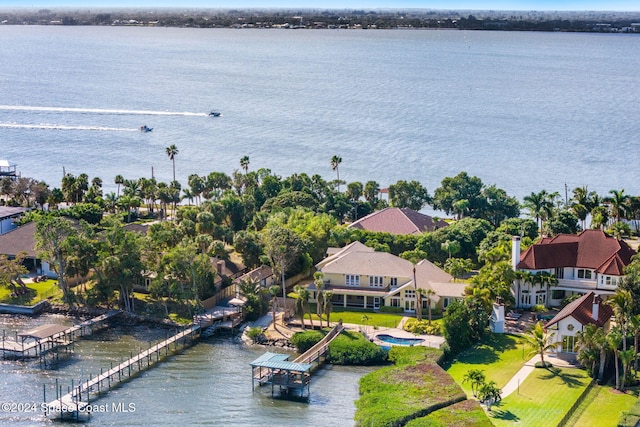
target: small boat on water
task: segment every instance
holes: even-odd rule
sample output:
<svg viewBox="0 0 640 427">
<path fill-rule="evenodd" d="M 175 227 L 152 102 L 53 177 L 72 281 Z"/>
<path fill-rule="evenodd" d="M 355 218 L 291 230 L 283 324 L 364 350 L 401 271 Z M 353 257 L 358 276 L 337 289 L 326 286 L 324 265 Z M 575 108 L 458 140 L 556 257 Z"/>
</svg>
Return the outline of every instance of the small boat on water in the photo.
<svg viewBox="0 0 640 427">
<path fill-rule="evenodd" d="M 217 111 L 211 111 L 208 115 L 211 117 L 220 117 L 221 115 L 221 113 Z"/>
<path fill-rule="evenodd" d="M 140 131 L 143 132 L 150 132 L 154 129 L 152 128 L 151 128 L 145 125 L 141 125 L 143 126 L 140 126 Z"/>
</svg>

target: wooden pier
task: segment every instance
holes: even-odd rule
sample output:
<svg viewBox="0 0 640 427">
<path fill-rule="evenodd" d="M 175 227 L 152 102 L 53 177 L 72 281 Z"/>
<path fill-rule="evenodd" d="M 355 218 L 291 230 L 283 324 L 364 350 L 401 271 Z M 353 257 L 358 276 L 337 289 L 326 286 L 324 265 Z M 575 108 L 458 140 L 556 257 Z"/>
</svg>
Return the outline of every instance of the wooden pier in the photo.
<svg viewBox="0 0 640 427">
<path fill-rule="evenodd" d="M 70 327 L 61 325 L 51 324 L 43 325 L 21 333 L 16 333 L 15 339 L 9 339 L 3 334 L 0 344 L 0 353 L 3 358 L 19 359 L 39 357 L 53 350 L 57 350 L 66 348 L 72 344 L 77 338 L 92 334 L 96 329 L 100 329 L 105 326 L 107 321 L 121 312 L 113 310 L 104 314 Z"/>
<path fill-rule="evenodd" d="M 293 361 L 289 361 L 289 355 L 268 352 L 252 362 L 252 389 L 255 389 L 256 382 L 260 385 L 271 385 L 271 394 L 274 395 L 275 387 L 278 386 L 280 392 L 297 395 L 303 398 L 308 397 L 311 376 L 314 370 L 319 368 L 324 360 L 330 344 L 344 329 L 341 323 L 333 328 L 323 339 Z"/>
<path fill-rule="evenodd" d="M 88 380 L 71 385 L 68 393 L 63 395 L 61 386 L 56 384 L 56 398 L 46 404 L 47 417 L 53 419 L 83 420 L 90 415 L 88 406 L 92 399 L 96 399 L 118 385 L 133 378 L 141 372 L 154 366 L 167 356 L 181 351 L 195 343 L 199 336 L 208 336 L 221 329 L 228 329 L 233 330 L 242 320 L 242 314 L 236 310 L 225 308 L 217 308 L 208 313 L 194 317 L 194 322 L 186 329 L 134 356 L 114 367 L 112 366 L 106 371 Z M 204 331 L 209 331 L 208 335 Z"/>
<path fill-rule="evenodd" d="M 180 351 L 193 344 L 199 336 L 201 329 L 201 325 L 192 325 L 179 333 L 159 343 L 121 363 L 94 377 L 71 387 L 71 391 L 66 394 L 62 395 L 60 386 L 56 385 L 56 399 L 46 404 L 47 417 L 53 419 L 69 419 L 82 420 L 91 414 L 86 409 L 92 399 L 107 392 L 121 383 L 130 379 L 139 373 L 151 367 L 169 355 Z"/>
</svg>

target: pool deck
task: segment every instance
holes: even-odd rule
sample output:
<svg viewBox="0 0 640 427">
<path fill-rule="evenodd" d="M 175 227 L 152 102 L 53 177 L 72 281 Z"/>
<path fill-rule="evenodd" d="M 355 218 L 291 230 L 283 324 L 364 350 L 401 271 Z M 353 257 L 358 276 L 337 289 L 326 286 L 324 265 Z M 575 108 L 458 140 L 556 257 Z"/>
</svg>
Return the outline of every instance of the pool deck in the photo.
<svg viewBox="0 0 640 427">
<path fill-rule="evenodd" d="M 391 328 L 379 327 L 375 330 L 373 326 L 355 325 L 345 325 L 346 327 L 360 331 L 377 345 L 388 347 L 394 345 L 394 344 L 382 341 L 376 338 L 378 334 L 384 334 L 399 338 L 424 339 L 424 341 L 414 345 L 426 346 L 435 348 L 439 348 L 445 341 L 444 337 L 432 335 L 415 335 L 400 328 Z"/>
</svg>

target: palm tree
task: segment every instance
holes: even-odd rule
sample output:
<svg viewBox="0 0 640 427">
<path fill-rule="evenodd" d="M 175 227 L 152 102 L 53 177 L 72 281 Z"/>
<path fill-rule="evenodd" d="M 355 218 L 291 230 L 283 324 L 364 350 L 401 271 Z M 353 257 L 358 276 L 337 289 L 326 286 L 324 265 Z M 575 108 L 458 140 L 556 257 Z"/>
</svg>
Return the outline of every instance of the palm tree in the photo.
<svg viewBox="0 0 640 427">
<path fill-rule="evenodd" d="M 612 215 L 616 218 L 616 223 L 620 221 L 620 217 L 625 215 L 628 209 L 627 202 L 628 204 L 629 196 L 624 193 L 624 189 L 621 190 L 610 190 L 611 197 L 608 197 L 607 200 L 609 202 Z"/>
<path fill-rule="evenodd" d="M 274 285 L 269 288 L 269 293 L 272 297 L 271 305 L 272 307 L 272 319 L 274 330 L 277 330 L 276 321 L 276 320 L 277 298 L 280 291 L 280 287 L 278 285 Z"/>
<path fill-rule="evenodd" d="M 471 387 L 472 393 L 474 397 L 477 397 L 477 392 L 480 387 L 485 383 L 486 379 L 485 375 L 483 370 L 477 369 L 470 369 L 463 377 L 462 384 L 469 382 Z"/>
<path fill-rule="evenodd" d="M 530 215 L 534 217 L 539 225 L 540 233 L 542 233 L 542 222 L 548 217 L 550 212 L 553 207 L 553 203 L 550 199 L 552 196 L 545 189 L 537 193 L 532 192 L 530 195 L 523 198 L 524 202 L 524 207 L 528 210 Z"/>
<path fill-rule="evenodd" d="M 626 340 L 627 336 L 627 325 L 632 314 L 633 306 L 633 297 L 630 291 L 621 289 L 617 289 L 616 294 L 605 302 L 612 307 L 617 326 L 618 326 L 622 335 L 623 352 L 627 350 Z"/>
<path fill-rule="evenodd" d="M 117 197 L 119 197 L 120 191 L 120 185 L 124 183 L 124 177 L 121 175 L 119 174 L 115 176 L 115 178 L 114 182 L 117 186 Z"/>
<path fill-rule="evenodd" d="M 538 284 L 542 287 L 546 287 L 546 295 L 548 295 L 550 287 L 558 284 L 559 282 L 555 275 L 545 271 L 537 272 L 534 276 L 534 283 Z"/>
<path fill-rule="evenodd" d="M 583 331 L 579 331 L 576 335 L 576 345 L 578 349 L 578 360 L 585 366 L 590 366 L 591 377 L 596 377 L 596 365 L 598 361 L 599 351 L 599 344 L 597 335 L 603 331 L 594 324 L 587 324 Z"/>
<path fill-rule="evenodd" d="M 168 147 L 165 149 L 167 155 L 172 162 L 173 170 L 173 181 L 176 181 L 175 166 L 175 157 L 179 152 L 179 151 L 175 144 L 173 144 Z"/>
<path fill-rule="evenodd" d="M 324 301 L 324 313 L 326 317 L 327 321 L 327 325 L 329 328 L 330 324 L 330 315 L 332 311 L 333 307 L 333 305 L 331 301 L 333 294 L 333 292 L 329 290 L 325 290 L 323 295 Z"/>
<path fill-rule="evenodd" d="M 418 288 L 417 291 L 420 295 L 421 297 L 425 296 L 427 301 L 428 307 L 427 305 L 428 311 L 428 324 L 431 325 L 432 316 L 431 299 L 437 293 L 430 288 L 426 289 L 422 288 Z"/>
<path fill-rule="evenodd" d="M 615 328 L 609 332 L 606 337 L 608 346 L 612 350 L 614 354 L 615 372 L 615 379 L 616 383 L 615 387 L 618 391 L 620 388 L 619 363 L 620 348 L 619 350 L 622 339 L 622 334 L 618 328 Z"/>
<path fill-rule="evenodd" d="M 247 174 L 249 165 L 250 163 L 249 156 L 244 155 L 240 160 L 240 164 L 241 168 L 245 171 L 245 175 Z"/>
<path fill-rule="evenodd" d="M 635 356 L 633 349 L 627 349 L 629 350 L 624 350 L 620 352 L 619 356 L 623 367 L 623 371 L 620 391 L 624 391 L 629 371 L 629 368 Z"/>
<path fill-rule="evenodd" d="M 637 376 L 638 369 L 638 349 L 640 334 L 640 315 L 632 315 L 629 319 L 629 326 L 630 330 L 634 335 L 634 371 Z"/>
<path fill-rule="evenodd" d="M 322 329 L 322 316 L 324 312 L 324 292 L 323 288 L 324 286 L 323 276 L 324 276 L 322 272 L 318 271 L 314 273 L 314 282 L 316 289 L 316 313 L 320 320 L 320 326 Z"/>
<path fill-rule="evenodd" d="M 305 304 L 307 303 L 306 298 L 308 298 L 308 292 L 305 288 L 300 285 L 297 285 L 293 288 L 296 295 L 296 302 L 295 300 L 296 310 L 297 314 L 300 316 L 301 324 L 303 329 L 306 329 L 304 319 L 306 313 L 306 309 Z"/>
<path fill-rule="evenodd" d="M 544 353 L 557 345 L 553 341 L 553 333 L 548 333 L 544 330 L 541 322 L 537 322 L 533 329 L 528 334 L 524 335 L 525 341 L 532 349 L 528 355 L 539 354 L 540 356 L 542 367 L 546 367 L 546 364 L 544 360 Z"/>
<path fill-rule="evenodd" d="M 491 406 L 495 403 L 501 400 L 501 390 L 499 389 L 494 381 L 492 381 L 483 384 L 479 389 L 478 394 L 479 400 L 483 402 L 487 405 L 487 409 L 491 412 Z"/>
<path fill-rule="evenodd" d="M 337 175 L 337 181 L 338 191 L 340 191 L 340 185 L 339 166 L 342 161 L 341 157 L 337 155 L 333 155 L 331 159 L 331 166 L 332 170 L 336 171 Z"/>
</svg>

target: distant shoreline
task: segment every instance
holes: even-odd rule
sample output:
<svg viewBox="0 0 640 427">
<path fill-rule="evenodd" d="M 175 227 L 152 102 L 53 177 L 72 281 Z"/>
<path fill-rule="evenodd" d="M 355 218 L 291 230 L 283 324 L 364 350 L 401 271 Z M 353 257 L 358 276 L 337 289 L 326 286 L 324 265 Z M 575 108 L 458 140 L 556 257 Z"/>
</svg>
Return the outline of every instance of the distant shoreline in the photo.
<svg viewBox="0 0 640 427">
<path fill-rule="evenodd" d="M 347 30 L 402 29 L 518 31 L 614 33 L 640 33 L 640 12 L 594 11 L 528 11 L 385 9 L 338 10 L 326 9 L 244 9 L 240 10 L 171 8 L 97 8 L 89 9 L 67 8 L 0 8 L 0 25 L 87 26 L 123 26 L 152 27 L 266 29 L 342 29 Z"/>
</svg>

